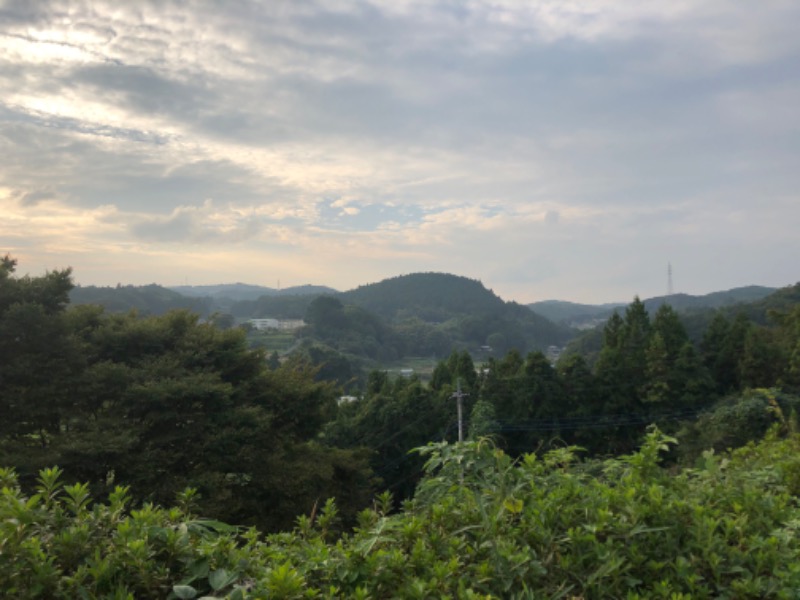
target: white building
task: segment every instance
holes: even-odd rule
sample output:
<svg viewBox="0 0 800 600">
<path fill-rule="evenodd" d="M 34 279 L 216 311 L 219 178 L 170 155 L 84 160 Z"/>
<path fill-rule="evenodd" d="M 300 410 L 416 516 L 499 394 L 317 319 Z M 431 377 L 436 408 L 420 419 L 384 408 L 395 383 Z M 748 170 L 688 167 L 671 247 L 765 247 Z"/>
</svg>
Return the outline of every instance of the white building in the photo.
<svg viewBox="0 0 800 600">
<path fill-rule="evenodd" d="M 280 324 L 277 319 L 267 318 L 261 318 L 259 319 L 249 319 L 248 323 L 254 328 L 258 330 L 279 329 Z"/>
</svg>

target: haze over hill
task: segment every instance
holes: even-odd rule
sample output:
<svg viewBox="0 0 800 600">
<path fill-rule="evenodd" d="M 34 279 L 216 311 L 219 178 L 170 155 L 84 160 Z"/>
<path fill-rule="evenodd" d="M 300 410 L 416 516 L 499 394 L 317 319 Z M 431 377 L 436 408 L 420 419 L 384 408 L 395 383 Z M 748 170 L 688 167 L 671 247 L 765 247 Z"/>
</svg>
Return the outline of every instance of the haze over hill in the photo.
<svg viewBox="0 0 800 600">
<path fill-rule="evenodd" d="M 92 303 L 101 304 L 114 311 L 122 311 L 134 308 L 157 314 L 173 308 L 187 308 L 202 313 L 220 309 L 233 312 L 241 317 L 260 316 L 274 316 L 269 311 L 290 312 L 292 318 L 298 318 L 312 297 L 323 295 L 339 296 L 344 302 L 359 305 L 385 318 L 392 319 L 413 315 L 434 322 L 451 313 L 476 314 L 494 311 L 506 304 L 519 307 L 518 302 L 502 299 L 477 280 L 450 274 L 429 272 L 397 276 L 342 292 L 326 286 L 310 284 L 279 289 L 242 283 L 195 286 L 184 285 L 165 287 L 154 284 L 144 286 L 118 285 L 113 287 L 77 286 L 71 293 L 71 301 L 78 304 Z M 667 302 L 678 310 L 706 307 L 713 308 L 760 300 L 778 288 L 750 285 L 703 295 L 678 294 L 643 299 L 648 310 Z M 621 299 L 617 302 L 598 304 L 573 303 L 567 300 L 546 300 L 525 305 L 528 309 L 554 322 L 579 322 L 607 318 L 614 310 L 625 306 L 631 299 Z"/>
<path fill-rule="evenodd" d="M 264 296 L 308 295 L 333 294 L 340 293 L 336 290 L 326 286 L 309 284 L 277 289 L 263 286 L 239 283 L 231 284 L 201 285 L 194 286 L 190 285 L 166 286 L 171 290 L 187 296 L 198 297 L 208 297 L 216 299 L 223 298 L 235 301 L 246 300 L 254 300 Z"/>
<path fill-rule="evenodd" d="M 668 303 L 675 309 L 680 311 L 701 308 L 716 308 L 757 301 L 766 297 L 775 292 L 778 288 L 751 285 L 702 295 L 692 295 L 681 293 L 642 299 L 648 311 L 653 311 L 663 304 Z M 586 323 L 599 319 L 604 319 L 611 315 L 615 309 L 619 309 L 625 306 L 630 300 L 623 302 L 592 305 L 559 300 L 549 300 L 531 303 L 527 305 L 532 310 L 556 322 Z"/>
</svg>

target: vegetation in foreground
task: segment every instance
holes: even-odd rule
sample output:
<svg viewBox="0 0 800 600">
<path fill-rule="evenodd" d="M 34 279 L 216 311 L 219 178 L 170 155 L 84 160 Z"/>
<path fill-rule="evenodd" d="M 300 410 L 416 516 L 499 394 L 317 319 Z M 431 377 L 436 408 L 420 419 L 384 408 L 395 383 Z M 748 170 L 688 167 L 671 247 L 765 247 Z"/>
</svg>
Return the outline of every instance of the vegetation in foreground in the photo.
<svg viewBox="0 0 800 600">
<path fill-rule="evenodd" d="M 723 456 L 706 453 L 700 466 L 674 473 L 659 466 L 659 457 L 673 440 L 654 430 L 637 453 L 599 462 L 578 462 L 574 449 L 563 448 L 539 457 L 528 453 L 515 462 L 487 440 L 451 445 L 444 443 L 424 447 L 427 474 L 414 496 L 398 514 L 388 515 L 388 496 L 360 514 L 358 527 L 352 533 L 337 535 L 337 512 L 332 500 L 310 517 L 300 517 L 293 532 L 261 537 L 256 530 L 239 530 L 219 522 L 200 519 L 191 511 L 192 490 L 182 493 L 177 508 L 129 507 L 126 489 L 118 486 L 105 503 L 91 503 L 86 485 L 61 486 L 57 468 L 42 471 L 35 495 L 23 495 L 11 470 L 0 471 L 0 587 L 12 597 L 106 598 L 434 598 L 795 598 L 800 585 L 800 511 L 796 500 L 800 489 L 800 437 L 793 433 L 780 440 L 774 430 L 766 440 Z"/>
<path fill-rule="evenodd" d="M 157 317 L 107 313 L 95 306 L 66 307 L 72 283 L 69 269 L 36 278 L 14 276 L 16 262 L 6 256 L 0 264 L 0 463 L 15 467 L 0 474 L 0 589 L 16 597 L 486 597 L 790 597 L 798 586 L 797 545 L 798 442 L 789 425 L 800 405 L 800 310 L 793 287 L 763 323 L 719 314 L 708 324 L 698 348 L 671 307 L 660 307 L 652 320 L 638 299 L 606 325 L 597 359 L 566 355 L 554 367 L 542 353 L 510 352 L 477 368 L 467 351 L 455 352 L 433 369 L 429 384 L 372 371 L 358 400 L 337 405 L 334 378 L 353 379 L 335 353 L 321 353 L 313 370 L 297 352 L 283 361 L 247 347 L 244 333 L 181 311 Z M 465 390 L 469 437 L 491 434 L 493 442 L 431 446 L 409 457 L 408 450 L 434 440 L 453 439 L 454 389 Z M 657 457 L 670 440 L 653 432 L 642 450 L 635 452 L 646 424 L 656 421 L 682 442 L 663 457 L 673 466 L 665 472 Z M 346 310 L 323 300 L 311 327 L 335 323 Z M 376 484 L 395 493 L 364 512 Z M 786 437 L 754 445 L 774 423 Z M 708 453 L 742 445 L 746 448 L 720 460 Z M 588 462 L 577 462 L 571 443 L 587 449 Z M 330 328 L 331 339 L 348 340 L 341 329 Z M 254 526 L 246 532 L 221 522 Z M 178 492 L 178 508 L 156 508 L 171 503 Z"/>
</svg>

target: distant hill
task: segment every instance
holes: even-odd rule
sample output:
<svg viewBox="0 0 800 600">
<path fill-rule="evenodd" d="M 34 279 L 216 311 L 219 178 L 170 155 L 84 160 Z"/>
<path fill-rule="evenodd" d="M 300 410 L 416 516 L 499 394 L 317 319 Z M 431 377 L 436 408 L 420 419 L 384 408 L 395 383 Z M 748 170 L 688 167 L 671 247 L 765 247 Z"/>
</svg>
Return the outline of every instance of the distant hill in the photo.
<svg viewBox="0 0 800 600">
<path fill-rule="evenodd" d="M 450 274 L 429 272 L 404 275 L 383 280 L 379 282 L 365 285 L 341 294 L 340 298 L 343 302 L 357 305 L 389 320 L 414 316 L 428 322 L 442 322 L 456 315 L 478 315 L 494 313 L 503 309 L 506 303 L 491 291 L 486 289 L 480 281 Z"/>
<path fill-rule="evenodd" d="M 109 312 L 127 312 L 134 309 L 143 315 L 160 315 L 175 309 L 187 309 L 205 316 L 211 312 L 211 303 L 209 298 L 191 298 L 159 285 L 152 284 L 143 286 L 134 286 L 130 285 L 111 287 L 77 286 L 70 291 L 70 302 L 75 305 L 86 304 L 93 304 L 102 306 Z"/>
<path fill-rule="evenodd" d="M 625 303 L 611 303 L 599 305 L 582 304 L 559 300 L 546 300 L 526 305 L 535 312 L 555 322 L 569 321 L 576 319 L 590 319 L 595 317 L 600 314 L 604 315 L 611 312 L 616 308 L 624 307 Z"/>
<path fill-rule="evenodd" d="M 770 315 L 774 312 L 784 312 L 792 309 L 795 305 L 800 304 L 800 283 L 778 289 L 772 293 L 758 300 L 747 304 L 730 307 L 720 307 L 724 310 L 731 316 L 739 312 L 746 314 L 749 318 L 758 323 L 765 324 L 770 321 Z"/>
<path fill-rule="evenodd" d="M 676 309 L 690 339 L 694 344 L 699 344 L 709 324 L 718 312 L 731 319 L 741 312 L 753 321 L 760 324 L 770 323 L 770 313 L 787 311 L 800 302 L 800 283 L 779 289 L 757 286 L 751 286 L 699 296 L 693 296 L 678 294 L 668 297 L 651 298 L 643 301 L 651 318 L 661 305 L 666 302 Z M 592 362 L 602 347 L 603 326 L 587 331 L 570 342 L 567 352 L 581 354 Z M 618 309 L 621 316 L 625 312 L 626 305 Z"/>
<path fill-rule="evenodd" d="M 170 289 L 186 296 L 195 297 L 209 297 L 213 299 L 226 299 L 234 302 L 250 300 L 255 300 L 263 296 L 279 296 L 337 294 L 338 291 L 325 286 L 309 285 L 293 286 L 288 288 L 278 289 L 241 283 L 206 285 L 192 286 L 187 285 L 177 286 L 169 286 Z"/>
<path fill-rule="evenodd" d="M 362 286 L 339 295 L 341 301 L 361 308 L 399 326 L 419 321 L 426 323 L 469 347 L 486 346 L 500 352 L 515 348 L 523 352 L 535 349 L 543 349 L 551 345 L 562 345 L 574 336 L 574 331 L 562 325 L 558 325 L 520 304 L 504 301 L 479 281 L 450 274 L 429 272 L 405 275 Z"/>
<path fill-rule="evenodd" d="M 703 295 L 676 294 L 645 299 L 643 301 L 647 310 L 652 313 L 665 303 L 670 304 L 675 310 L 684 311 L 699 309 L 714 309 L 750 303 L 763 299 L 775 292 L 776 288 L 757 286 L 746 286 L 725 291 L 715 292 Z M 605 320 L 616 310 L 622 311 L 628 303 L 616 303 L 595 305 L 579 304 L 556 300 L 547 300 L 526 305 L 532 310 L 554 321 L 579 327 L 584 324 Z"/>
<path fill-rule="evenodd" d="M 253 300 L 243 300 L 232 303 L 229 309 L 230 313 L 239 319 L 262 318 L 289 319 L 302 319 L 310 303 L 316 298 L 322 295 L 334 295 L 322 293 L 320 294 L 308 293 L 307 294 L 293 295 L 284 294 L 278 295 L 263 295 Z"/>
<path fill-rule="evenodd" d="M 648 299 L 644 301 L 647 310 L 656 309 L 662 304 L 668 303 L 676 310 L 685 310 L 699 308 L 720 308 L 755 302 L 767 297 L 776 292 L 777 288 L 758 286 L 746 286 L 725 291 L 715 292 L 704 295 L 696 296 L 685 294 L 674 294 L 670 296 L 662 296 Z"/>
<path fill-rule="evenodd" d="M 392 331 L 391 335 L 381 333 L 384 354 L 388 338 L 394 336 L 394 352 L 398 355 L 445 355 L 453 348 L 502 354 L 513 347 L 523 352 L 535 349 L 544 349 L 551 345 L 561 346 L 576 334 L 570 328 L 556 324 L 522 305 L 501 299 L 479 281 L 446 273 L 417 273 L 390 278 L 341 293 L 324 294 L 335 298 L 344 308 L 345 322 L 355 315 L 375 331 Z M 258 318 L 302 318 L 317 295 L 293 296 L 262 296 L 256 300 L 238 302 L 231 307 L 231 313 L 239 319 Z M 336 345 L 332 339 L 325 339 L 326 343 L 341 347 L 347 336 L 337 333 L 340 343 Z"/>
</svg>

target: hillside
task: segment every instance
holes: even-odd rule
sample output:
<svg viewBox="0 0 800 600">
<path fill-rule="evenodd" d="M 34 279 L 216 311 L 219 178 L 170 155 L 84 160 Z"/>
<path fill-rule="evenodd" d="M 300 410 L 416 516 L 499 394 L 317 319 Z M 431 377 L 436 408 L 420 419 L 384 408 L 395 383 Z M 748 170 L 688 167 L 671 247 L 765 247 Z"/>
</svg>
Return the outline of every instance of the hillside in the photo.
<svg viewBox="0 0 800 600">
<path fill-rule="evenodd" d="M 376 283 L 364 285 L 339 295 L 343 302 L 358 305 L 386 319 L 393 320 L 415 316 L 430 322 L 442 322 L 456 315 L 484 315 L 493 314 L 503 310 L 505 303 L 491 291 L 486 289 L 480 281 L 449 274 L 429 272 L 405 275 L 386 279 Z"/>
<path fill-rule="evenodd" d="M 766 322 L 772 312 L 783 312 L 789 310 L 800 302 L 800 282 L 793 285 L 778 289 L 773 293 L 745 307 L 747 313 L 750 318 L 758 322 Z"/>
<path fill-rule="evenodd" d="M 583 304 L 560 300 L 547 300 L 533 303 L 526 305 L 533 311 L 555 322 L 568 321 L 578 319 L 589 319 L 594 318 L 601 314 L 604 315 L 616 308 L 620 308 L 626 306 L 622 303 L 612 303 L 597 305 Z"/>
<path fill-rule="evenodd" d="M 373 284 L 365 285 L 339 295 L 341 302 L 354 305 L 389 321 L 413 337 L 446 335 L 457 345 L 468 348 L 487 346 L 498 354 L 514 348 L 524 352 L 535 349 L 544 349 L 551 345 L 563 345 L 575 335 L 569 327 L 558 325 L 515 302 L 505 302 L 479 281 L 445 273 L 416 273 L 387 279 Z"/>
<path fill-rule="evenodd" d="M 698 296 L 680 293 L 643 299 L 647 311 L 653 312 L 666 302 L 679 311 L 731 307 L 742 304 L 752 303 L 765 298 L 776 291 L 776 288 L 760 286 L 745 286 Z M 529 308 L 555 322 L 563 322 L 576 326 L 606 319 L 616 310 L 623 311 L 627 303 L 611 303 L 595 305 L 581 304 L 558 300 L 548 300 L 527 304 Z"/>
<path fill-rule="evenodd" d="M 651 298 L 644 301 L 647 310 L 654 310 L 664 303 L 668 303 L 677 310 L 685 310 L 701 308 L 718 308 L 731 307 L 742 304 L 752 303 L 767 297 L 776 292 L 776 288 L 757 286 L 747 286 L 698 296 L 684 294 L 676 294 Z"/>
<path fill-rule="evenodd" d="M 800 283 L 779 289 L 751 286 L 700 296 L 692 296 L 677 294 L 670 297 L 651 298 L 643 301 L 645 308 L 652 317 L 661 305 L 666 302 L 677 311 L 690 339 L 695 345 L 699 344 L 710 322 L 719 313 L 729 319 L 735 318 L 738 314 L 742 314 L 755 323 L 763 325 L 768 324 L 772 321 L 771 316 L 774 312 L 785 312 L 800 303 Z M 601 349 L 603 338 L 603 325 L 584 332 L 584 333 L 570 342 L 568 352 L 580 354 L 592 360 Z M 598 313 L 598 317 L 607 318 L 611 313 Z M 621 316 L 625 311 L 625 306 L 616 310 Z M 748 297 L 756 299 L 751 301 L 741 300 Z"/>
<path fill-rule="evenodd" d="M 216 300 L 223 299 L 232 302 L 255 300 L 263 296 L 283 296 L 306 295 L 337 294 L 337 291 L 326 286 L 312 285 L 302 285 L 279 289 L 262 286 L 239 283 L 231 284 L 203 285 L 193 286 L 189 285 L 171 286 L 167 288 L 184 295 L 192 297 L 209 297 Z"/>
<path fill-rule="evenodd" d="M 72 289 L 69 295 L 70 302 L 75 305 L 86 304 L 93 304 L 103 306 L 108 312 L 127 312 L 131 310 L 136 310 L 143 315 L 160 315 L 174 309 L 187 309 L 205 316 L 210 313 L 212 309 L 210 300 L 206 298 L 191 298 L 159 285 L 152 284 L 143 286 L 134 286 L 130 285 L 112 287 L 78 286 Z"/>
</svg>

